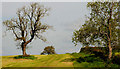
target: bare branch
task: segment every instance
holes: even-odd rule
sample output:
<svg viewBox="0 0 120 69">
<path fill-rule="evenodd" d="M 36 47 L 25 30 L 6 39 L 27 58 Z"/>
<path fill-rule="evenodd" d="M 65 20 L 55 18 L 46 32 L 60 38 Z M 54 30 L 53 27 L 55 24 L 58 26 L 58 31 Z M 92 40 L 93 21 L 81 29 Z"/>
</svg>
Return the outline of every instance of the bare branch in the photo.
<svg viewBox="0 0 120 69">
<path fill-rule="evenodd" d="M 47 41 L 46 38 L 41 35 L 35 34 L 35 36 L 45 42 Z"/>
</svg>

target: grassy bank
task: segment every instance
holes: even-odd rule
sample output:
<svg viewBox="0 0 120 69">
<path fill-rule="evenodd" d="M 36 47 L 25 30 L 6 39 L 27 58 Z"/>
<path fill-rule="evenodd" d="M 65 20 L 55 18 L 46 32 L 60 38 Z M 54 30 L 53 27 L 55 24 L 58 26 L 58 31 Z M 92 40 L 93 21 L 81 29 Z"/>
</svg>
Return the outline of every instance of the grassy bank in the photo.
<svg viewBox="0 0 120 69">
<path fill-rule="evenodd" d="M 38 58 L 33 60 L 29 59 L 18 59 L 12 58 L 15 56 L 3 56 L 2 59 L 2 67 L 73 67 L 73 62 L 60 62 L 63 60 L 67 58 L 71 58 L 72 56 L 68 54 L 58 54 L 60 55 L 57 54 L 53 55 L 33 55 Z"/>
<path fill-rule="evenodd" d="M 90 55 L 94 55 L 92 54 L 76 53 L 72 53 L 74 54 L 62 54 L 46 55 L 33 55 L 38 58 L 36 59 L 17 59 L 13 58 L 16 56 L 2 56 L 2 67 L 106 67 L 107 63 L 108 62 L 104 61 L 98 57 L 94 57 Z M 114 63 L 110 64 L 109 63 L 109 67 L 120 67 L 120 65 L 116 64 L 112 64 Z"/>
</svg>

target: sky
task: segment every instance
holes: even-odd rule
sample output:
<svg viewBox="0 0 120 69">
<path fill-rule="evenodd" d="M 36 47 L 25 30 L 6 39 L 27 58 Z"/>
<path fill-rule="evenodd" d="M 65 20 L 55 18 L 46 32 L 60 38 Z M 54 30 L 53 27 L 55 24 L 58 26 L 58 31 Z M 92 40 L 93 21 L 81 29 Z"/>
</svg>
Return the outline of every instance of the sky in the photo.
<svg viewBox="0 0 120 69">
<path fill-rule="evenodd" d="M 86 7 L 87 3 L 88 2 L 43 2 L 41 3 L 39 2 L 40 5 L 44 5 L 44 6 L 52 9 L 49 12 L 49 16 L 44 17 L 43 21 L 42 19 L 43 24 L 45 23 L 53 27 L 54 30 L 49 30 L 44 33 L 43 32 L 44 37 L 48 38 L 46 43 L 38 39 L 34 40 L 28 45 L 30 47 L 27 50 L 27 54 L 38 55 L 43 51 L 46 46 L 54 46 L 55 50 L 57 54 L 71 53 L 75 52 L 79 52 L 82 45 L 80 44 L 79 43 L 76 47 L 72 42 L 72 36 L 74 31 L 79 29 L 84 23 L 86 19 L 86 16 L 84 16 L 89 14 L 89 9 Z M 2 26 L 2 54 L 3 56 L 8 55 L 21 55 L 22 53 L 21 49 L 17 49 L 16 42 L 15 40 L 14 42 L 14 35 L 10 32 L 6 32 L 5 34 L 5 26 Z M 2 21 L 9 20 L 14 17 L 14 18 L 16 17 L 16 13 L 18 9 L 23 7 L 24 6 L 28 6 L 32 3 L 28 2 L 3 2 L 2 5 Z"/>
</svg>

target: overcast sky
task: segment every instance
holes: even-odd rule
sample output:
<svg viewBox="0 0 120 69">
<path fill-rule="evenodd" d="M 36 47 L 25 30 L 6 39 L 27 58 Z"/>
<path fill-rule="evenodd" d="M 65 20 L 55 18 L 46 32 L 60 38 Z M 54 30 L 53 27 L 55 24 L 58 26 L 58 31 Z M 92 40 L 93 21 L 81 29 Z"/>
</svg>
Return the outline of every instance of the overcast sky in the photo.
<svg viewBox="0 0 120 69">
<path fill-rule="evenodd" d="M 85 19 L 86 21 L 85 15 L 88 15 L 89 13 L 89 11 L 87 7 L 86 8 L 87 2 L 43 2 L 39 4 L 41 4 L 45 6 L 51 8 L 51 10 L 49 12 L 50 15 L 45 17 L 42 21 L 42 22 L 52 26 L 54 27 L 54 30 L 49 30 L 43 34 L 47 39 L 48 42 L 46 43 L 38 39 L 32 41 L 30 45 L 28 45 L 29 47 L 27 50 L 27 54 L 30 54 L 39 55 L 43 50 L 46 46 L 53 45 L 55 48 L 56 53 L 60 54 L 76 52 L 80 52 L 79 51 L 81 47 L 81 45 L 80 44 L 76 46 L 72 43 L 72 39 L 73 31 L 78 29 L 80 28 L 83 23 L 84 25 Z M 22 53 L 21 49 L 17 49 L 16 44 L 16 42 L 14 40 L 14 35 L 12 33 L 8 32 L 7 31 L 6 36 L 4 36 L 5 34 L 5 28 L 6 27 L 2 26 L 2 36 L 3 34 L 2 41 L 2 55 L 17 55 L 22 54 Z M 3 21 L 8 20 L 14 17 L 15 19 L 16 15 L 16 12 L 18 8 L 22 8 L 23 6 L 27 6 L 31 3 L 23 2 L 7 2 L 3 2 L 2 5 L 2 19 Z"/>
</svg>

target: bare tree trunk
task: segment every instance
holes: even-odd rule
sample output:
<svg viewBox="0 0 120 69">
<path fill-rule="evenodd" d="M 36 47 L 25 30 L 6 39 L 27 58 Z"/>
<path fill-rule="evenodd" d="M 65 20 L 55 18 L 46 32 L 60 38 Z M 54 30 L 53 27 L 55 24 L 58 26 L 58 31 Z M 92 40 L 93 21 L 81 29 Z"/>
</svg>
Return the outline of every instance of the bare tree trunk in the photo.
<svg viewBox="0 0 120 69">
<path fill-rule="evenodd" d="M 34 37 L 34 35 L 31 39 L 26 42 L 22 42 L 21 48 L 22 47 L 23 56 L 30 56 L 26 54 L 26 48 L 27 44 L 29 44 L 32 40 Z"/>
<path fill-rule="evenodd" d="M 27 56 L 26 51 L 26 46 L 23 46 L 23 56 Z"/>
<path fill-rule="evenodd" d="M 108 44 L 109 50 L 109 56 L 108 57 L 110 61 L 112 57 L 112 53 L 111 40 L 111 24 L 109 22 L 109 46 Z M 111 20 L 111 15 L 110 18 Z"/>
<path fill-rule="evenodd" d="M 21 48 L 22 46 L 22 50 L 23 56 L 27 56 L 26 51 L 26 47 L 25 42 L 23 42 Z"/>
<path fill-rule="evenodd" d="M 108 26 L 109 24 L 108 30 L 108 34 L 109 38 L 108 36 L 108 42 L 109 54 L 108 59 L 111 60 L 112 56 L 112 52 L 111 39 L 112 35 L 111 32 L 112 34 L 111 27 L 111 21 L 110 21 L 112 17 L 112 14 L 113 4 L 112 2 L 112 7 L 110 9 L 110 16 L 108 20 Z"/>
<path fill-rule="evenodd" d="M 111 41 L 109 41 L 109 47 L 108 45 L 109 49 L 109 54 L 108 59 L 111 60 L 112 56 L 112 52 Z"/>
</svg>

